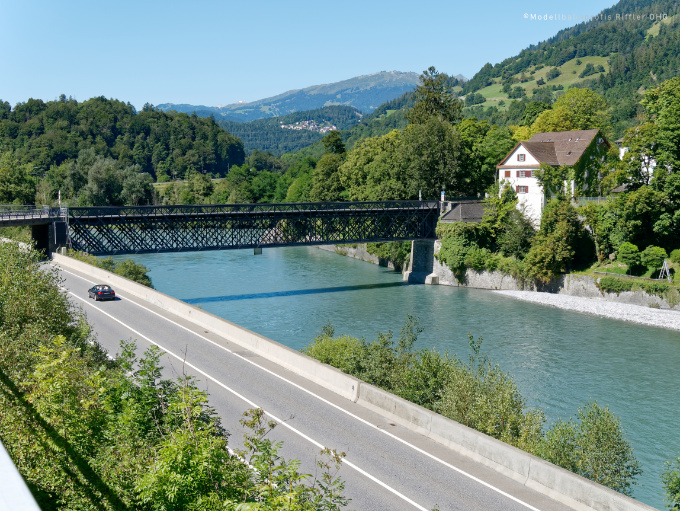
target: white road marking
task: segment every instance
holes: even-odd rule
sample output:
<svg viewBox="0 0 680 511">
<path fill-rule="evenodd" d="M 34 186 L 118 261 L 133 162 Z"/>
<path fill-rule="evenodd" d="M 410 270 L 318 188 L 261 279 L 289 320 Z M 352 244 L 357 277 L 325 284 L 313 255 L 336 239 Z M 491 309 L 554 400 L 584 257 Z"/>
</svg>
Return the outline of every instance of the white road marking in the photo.
<svg viewBox="0 0 680 511">
<path fill-rule="evenodd" d="M 384 434 L 417 452 L 466 477 L 511 500 L 533 511 L 542 511 L 535 507 L 475 476 L 449 463 L 395 435 L 369 422 L 355 414 L 274 372 L 242 356 L 212 340 L 146 307 L 133 299 L 127 298 L 139 307 L 215 346 L 285 382 L 295 387 L 322 402 L 344 413 L 354 419 Z M 168 353 L 224 388 L 255 408 L 260 408 L 246 398 L 201 370 L 181 358 L 101 309 L 94 308 Z M 345 459 L 343 462 L 354 469 L 422 511 L 428 510 Z M 278 418 L 265 411 L 273 419 L 282 424 L 317 447 L 324 449 L 322 445 Z M 85 281 L 92 282 L 85 278 L 61 268 L 61 270 Z M 68 293 L 79 299 L 83 299 L 70 290 Z"/>
</svg>

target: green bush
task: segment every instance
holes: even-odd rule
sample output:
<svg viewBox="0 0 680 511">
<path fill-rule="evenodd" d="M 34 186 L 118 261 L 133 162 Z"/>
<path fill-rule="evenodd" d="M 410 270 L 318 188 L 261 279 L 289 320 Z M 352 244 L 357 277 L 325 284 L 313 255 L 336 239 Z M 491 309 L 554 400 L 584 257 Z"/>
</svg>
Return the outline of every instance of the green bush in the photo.
<svg viewBox="0 0 680 511">
<path fill-rule="evenodd" d="M 405 241 L 401 242 L 393 242 L 371 243 L 367 243 L 366 248 L 367 252 L 391 263 L 394 265 L 395 270 L 400 271 L 408 264 L 410 259 L 411 245 L 411 241 Z"/>
<path fill-rule="evenodd" d="M 468 336 L 471 351 L 468 363 L 430 350 L 413 351 L 413 346 L 420 331 L 416 320 L 410 316 L 403 329 L 397 346 L 391 340 L 391 333 L 380 335 L 373 343 L 346 336 L 333 337 L 333 329 L 327 326 L 304 352 L 332 365 L 351 368 L 348 373 L 364 381 L 380 387 L 401 397 L 526 451 L 543 457 L 556 464 L 627 494 L 639 471 L 639 465 L 623 435 L 618 419 L 606 408 L 602 409 L 593 402 L 578 411 L 580 424 L 559 422 L 544 435 L 543 428 L 545 420 L 542 410 L 526 410 L 526 400 L 520 393 L 512 377 L 480 354 L 482 340 Z"/>
<path fill-rule="evenodd" d="M 629 242 L 625 242 L 620 245 L 616 256 L 617 260 L 625 264 L 630 268 L 639 265 L 640 261 L 640 255 L 639 250 L 637 246 Z"/>
<path fill-rule="evenodd" d="M 650 245 L 641 252 L 640 257 L 640 261 L 642 265 L 653 271 L 662 267 L 664 260 L 668 257 L 666 252 L 663 248 L 656 246 Z"/>
<path fill-rule="evenodd" d="M 633 449 L 624 436 L 620 421 L 609 411 L 608 407 L 602 408 L 595 401 L 578 410 L 579 422 L 575 423 L 571 418 L 568 422 L 559 421 L 549 429 L 537 455 L 575 473 L 627 495 L 631 495 L 631 487 L 641 470 L 638 462 L 633 455 Z"/>
<path fill-rule="evenodd" d="M 680 249 L 674 249 L 670 254 L 669 259 L 670 257 L 671 262 L 676 263 L 680 263 Z"/>
<path fill-rule="evenodd" d="M 103 258 L 99 258 L 88 253 L 69 250 L 68 255 L 73 258 L 103 269 L 129 279 L 153 289 L 151 278 L 147 274 L 149 270 L 143 265 L 135 262 L 131 259 L 125 259 L 117 263 L 111 257 Z"/>
<path fill-rule="evenodd" d="M 597 285 L 601 292 L 607 292 L 614 293 L 618 294 L 625 291 L 631 291 L 633 287 L 634 281 L 630 280 L 626 280 L 615 277 L 606 276 L 599 278 Z"/>
</svg>

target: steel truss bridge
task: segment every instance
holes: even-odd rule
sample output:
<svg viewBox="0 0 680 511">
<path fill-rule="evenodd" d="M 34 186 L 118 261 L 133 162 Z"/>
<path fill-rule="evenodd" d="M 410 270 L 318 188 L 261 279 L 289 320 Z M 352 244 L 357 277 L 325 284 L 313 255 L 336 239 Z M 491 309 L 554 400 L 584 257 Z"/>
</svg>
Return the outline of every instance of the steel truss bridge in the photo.
<svg viewBox="0 0 680 511">
<path fill-rule="evenodd" d="M 439 203 L 435 201 L 387 201 L 383 202 L 346 202 L 267 204 L 193 205 L 120 207 L 76 207 L 68 209 L 68 244 L 71 248 L 97 255 L 235 249 L 308 245 L 429 239 L 436 238 L 435 230 L 439 212 Z"/>
</svg>

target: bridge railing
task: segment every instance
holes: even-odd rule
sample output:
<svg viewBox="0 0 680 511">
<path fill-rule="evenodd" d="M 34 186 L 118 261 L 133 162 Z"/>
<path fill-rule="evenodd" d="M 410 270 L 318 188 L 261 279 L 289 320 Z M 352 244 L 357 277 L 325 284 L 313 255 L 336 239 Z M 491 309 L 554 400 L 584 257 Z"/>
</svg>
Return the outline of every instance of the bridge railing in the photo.
<svg viewBox="0 0 680 511">
<path fill-rule="evenodd" d="M 40 206 L 30 205 L 0 205 L 0 219 L 19 219 L 42 218 L 58 218 L 65 219 L 68 215 L 68 207 L 52 207 L 45 205 Z"/>
<path fill-rule="evenodd" d="M 69 216 L 74 217 L 138 216 L 157 215 L 179 215 L 196 214 L 203 215 L 246 213 L 268 213 L 338 211 L 346 210 L 353 211 L 397 208 L 404 209 L 432 209 L 438 207 L 438 201 L 412 201 L 334 202 L 298 203 L 276 203 L 197 205 L 136 206 L 126 206 L 122 207 L 110 206 L 88 207 L 75 207 L 69 209 Z"/>
</svg>

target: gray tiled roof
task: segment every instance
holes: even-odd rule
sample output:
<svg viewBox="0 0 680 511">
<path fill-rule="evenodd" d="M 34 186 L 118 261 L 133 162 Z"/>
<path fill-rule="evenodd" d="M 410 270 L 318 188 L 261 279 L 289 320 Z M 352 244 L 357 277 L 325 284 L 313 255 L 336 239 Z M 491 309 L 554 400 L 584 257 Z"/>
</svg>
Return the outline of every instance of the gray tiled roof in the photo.
<svg viewBox="0 0 680 511">
<path fill-rule="evenodd" d="M 473 202 L 464 202 L 452 203 L 452 209 L 443 215 L 440 219 L 443 222 L 480 222 L 482 219 L 484 211 L 484 204 L 480 201 Z"/>
</svg>

